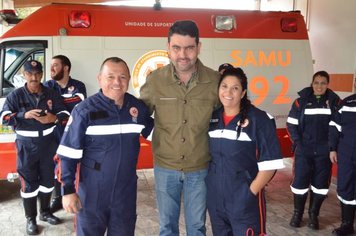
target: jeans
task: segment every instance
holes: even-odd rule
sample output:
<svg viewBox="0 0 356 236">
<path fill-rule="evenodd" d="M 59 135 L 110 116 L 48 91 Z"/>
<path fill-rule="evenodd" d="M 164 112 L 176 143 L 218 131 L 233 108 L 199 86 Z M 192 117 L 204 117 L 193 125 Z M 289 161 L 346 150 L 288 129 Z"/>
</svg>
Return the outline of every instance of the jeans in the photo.
<svg viewBox="0 0 356 236">
<path fill-rule="evenodd" d="M 179 171 L 167 169 L 155 166 L 154 171 L 158 210 L 159 210 L 160 226 L 160 236 L 179 236 L 179 220 L 181 200 L 181 196 L 183 196 L 184 202 L 184 209 L 186 229 L 187 236 L 197 236 L 206 235 L 206 229 L 205 225 L 206 215 L 206 195 L 207 191 L 205 183 L 205 178 L 208 171 L 207 169 L 186 173 Z"/>
</svg>

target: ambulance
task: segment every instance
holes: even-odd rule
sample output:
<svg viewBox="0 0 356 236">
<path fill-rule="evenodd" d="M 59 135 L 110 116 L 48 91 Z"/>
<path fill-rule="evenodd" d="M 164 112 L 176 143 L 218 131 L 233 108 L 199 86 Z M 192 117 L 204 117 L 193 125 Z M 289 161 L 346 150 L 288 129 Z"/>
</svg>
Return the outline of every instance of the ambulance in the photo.
<svg viewBox="0 0 356 236">
<path fill-rule="evenodd" d="M 101 64 L 105 58 L 113 56 L 121 57 L 128 63 L 131 73 L 129 92 L 138 97 L 140 88 L 145 82 L 146 76 L 152 71 L 169 63 L 167 52 L 167 37 L 169 28 L 176 20 L 193 19 L 199 27 L 202 46 L 199 57 L 206 66 L 216 69 L 223 63 L 229 63 L 244 70 L 248 76 L 249 96 L 254 105 L 266 111 L 274 117 L 284 157 L 292 157 L 290 140 L 286 131 L 286 119 L 292 103 L 296 97 L 299 90 L 309 84 L 313 73 L 313 65 L 308 35 L 303 16 L 298 11 L 288 12 L 266 12 L 258 11 L 161 8 L 68 4 L 51 4 L 41 8 L 3 34 L 0 39 L 0 108 L 9 93 L 25 83 L 22 73 L 22 65 L 28 60 L 33 59 L 41 61 L 44 66 L 44 80 L 50 79 L 50 63 L 53 56 L 60 54 L 68 56 L 72 63 L 71 77 L 85 82 L 89 96 L 98 91 L 97 75 Z M 16 154 L 14 142 L 15 136 L 11 128 L 0 124 L 0 179 L 16 177 Z M 153 167 L 150 143 L 142 139 L 138 168 L 149 168 Z"/>
</svg>

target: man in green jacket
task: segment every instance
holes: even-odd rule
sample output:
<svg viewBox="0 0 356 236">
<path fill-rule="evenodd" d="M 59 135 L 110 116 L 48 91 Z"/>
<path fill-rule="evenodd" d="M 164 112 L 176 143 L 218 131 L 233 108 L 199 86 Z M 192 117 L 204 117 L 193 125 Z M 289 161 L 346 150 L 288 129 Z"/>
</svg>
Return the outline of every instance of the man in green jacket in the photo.
<svg viewBox="0 0 356 236">
<path fill-rule="evenodd" d="M 198 58 L 201 46 L 198 27 L 192 20 L 176 21 L 169 30 L 167 47 L 171 63 L 151 73 L 147 78 L 146 82 L 141 89 L 141 98 L 155 115 L 155 129 L 153 134 L 152 143 L 154 158 L 154 169 L 157 199 L 160 221 L 160 236 L 170 236 L 179 235 L 179 229 L 178 225 L 180 211 L 181 195 L 184 199 L 184 210 L 187 235 L 206 235 L 205 225 L 206 211 L 206 193 L 205 178 L 207 174 L 208 163 L 210 159 L 208 147 L 208 134 L 209 122 L 213 111 L 218 105 L 217 89 L 219 80 L 219 73 L 203 65 Z"/>
</svg>

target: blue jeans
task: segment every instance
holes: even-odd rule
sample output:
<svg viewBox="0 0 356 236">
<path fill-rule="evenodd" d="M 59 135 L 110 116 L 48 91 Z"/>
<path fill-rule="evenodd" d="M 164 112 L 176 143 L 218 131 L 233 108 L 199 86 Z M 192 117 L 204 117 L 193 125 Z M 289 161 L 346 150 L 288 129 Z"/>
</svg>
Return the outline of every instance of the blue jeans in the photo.
<svg viewBox="0 0 356 236">
<path fill-rule="evenodd" d="M 206 215 L 206 195 L 207 191 L 205 183 L 205 178 L 207 174 L 207 169 L 186 173 L 179 171 L 167 169 L 155 166 L 154 171 L 158 210 L 159 210 L 160 226 L 160 236 L 179 236 L 179 222 L 181 199 L 182 195 L 184 199 L 184 209 L 186 229 L 187 236 L 197 236 L 206 235 L 206 229 L 205 225 Z"/>
</svg>

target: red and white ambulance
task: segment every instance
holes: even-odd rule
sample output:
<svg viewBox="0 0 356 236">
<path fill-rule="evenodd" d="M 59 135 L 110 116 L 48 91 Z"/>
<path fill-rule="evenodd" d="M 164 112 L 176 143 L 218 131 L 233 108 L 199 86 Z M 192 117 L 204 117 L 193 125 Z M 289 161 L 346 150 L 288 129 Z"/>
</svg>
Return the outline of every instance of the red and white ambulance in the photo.
<svg viewBox="0 0 356 236">
<path fill-rule="evenodd" d="M 103 59 L 114 55 L 123 58 L 129 65 L 132 77 L 129 92 L 139 97 L 139 90 L 149 72 L 168 63 L 166 48 L 168 29 L 177 20 L 190 19 L 195 21 L 199 27 L 202 46 L 200 58 L 205 65 L 215 69 L 221 64 L 227 62 L 244 69 L 249 79 L 249 95 L 254 104 L 274 116 L 284 156 L 291 156 L 290 141 L 286 131 L 285 123 L 291 104 L 296 97 L 297 91 L 309 84 L 313 73 L 313 65 L 307 31 L 303 17 L 299 12 L 272 12 L 227 10 L 163 9 L 115 6 L 68 4 L 52 4 L 41 8 L 2 35 L 0 43 L 0 108 L 7 94 L 18 87 L 23 85 L 22 66 L 25 61 L 32 59 L 40 60 L 44 65 L 44 80 L 50 79 L 50 62 L 53 55 L 62 54 L 68 56 L 72 62 L 71 76 L 84 82 L 90 96 L 98 90 L 96 76 Z M 8 174 L 16 172 L 16 155 L 14 143 L 15 136 L 10 127 L 0 125 L 0 179 L 6 178 Z M 152 157 L 150 143 L 142 140 L 138 168 L 152 168 Z"/>
</svg>

